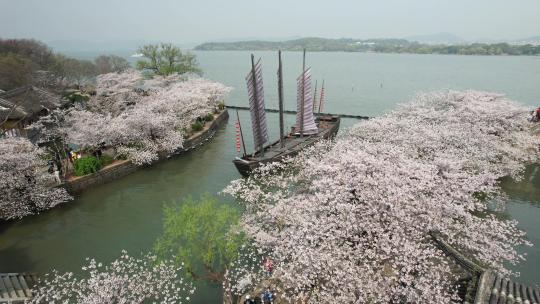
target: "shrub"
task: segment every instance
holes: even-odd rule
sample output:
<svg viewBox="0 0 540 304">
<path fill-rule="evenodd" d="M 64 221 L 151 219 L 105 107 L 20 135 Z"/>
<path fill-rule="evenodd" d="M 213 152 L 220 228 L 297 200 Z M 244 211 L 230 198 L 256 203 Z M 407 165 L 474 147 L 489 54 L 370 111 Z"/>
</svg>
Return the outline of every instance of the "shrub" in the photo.
<svg viewBox="0 0 540 304">
<path fill-rule="evenodd" d="M 201 131 L 203 128 L 203 123 L 199 122 L 201 121 L 197 121 L 193 123 L 192 122 L 191 127 L 193 131 Z"/>
<path fill-rule="evenodd" d="M 213 120 L 214 118 L 213 114 L 209 113 L 204 117 L 205 122 L 206 121 L 209 122 Z"/>
<path fill-rule="evenodd" d="M 101 163 L 100 162 L 96 157 L 92 156 L 85 156 L 75 160 L 74 165 L 75 175 L 77 176 L 81 176 L 97 172 L 101 167 Z"/>
<path fill-rule="evenodd" d="M 219 110 L 224 110 L 225 108 L 225 104 L 222 100 L 221 102 L 219 102 L 218 106 Z"/>
<path fill-rule="evenodd" d="M 74 91 L 67 91 L 63 93 L 63 96 L 72 103 L 81 102 L 85 102 L 89 100 L 90 99 L 90 95 L 82 92 L 78 90 Z"/>
<path fill-rule="evenodd" d="M 100 158 L 99 160 L 102 167 L 104 167 L 110 164 L 114 161 L 114 159 L 113 157 L 109 155 L 103 154 Z"/>
</svg>

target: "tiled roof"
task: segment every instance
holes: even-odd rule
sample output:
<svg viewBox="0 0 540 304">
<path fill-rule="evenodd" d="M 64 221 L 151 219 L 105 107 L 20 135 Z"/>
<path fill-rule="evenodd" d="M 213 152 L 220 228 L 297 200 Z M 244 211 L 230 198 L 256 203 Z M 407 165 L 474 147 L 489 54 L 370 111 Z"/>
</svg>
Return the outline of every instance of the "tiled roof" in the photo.
<svg viewBox="0 0 540 304">
<path fill-rule="evenodd" d="M 18 120 L 30 115 L 30 116 L 40 112 L 44 109 L 51 110 L 60 107 L 63 102 L 61 98 L 39 88 L 32 86 L 27 86 L 4 92 L 0 92 L 0 120 L 4 120 L 8 114 L 10 119 Z M 15 106 L 14 110 L 11 109 Z"/>
<path fill-rule="evenodd" d="M 17 107 L 13 108 L 14 105 L 10 101 L 0 98 L 0 121 L 2 121 L 8 116 L 12 119 L 20 119 L 29 114 L 22 109 L 23 108 Z"/>
<path fill-rule="evenodd" d="M 490 269 L 485 269 L 466 257 L 448 243 L 443 240 L 440 234 L 433 232 L 430 234 L 436 244 L 446 255 L 450 257 L 465 270 L 471 274 L 475 278 L 470 288 L 466 293 L 470 294 L 474 299 L 474 304 L 540 304 L 540 289 L 524 285 L 503 277 Z"/>
<path fill-rule="evenodd" d="M 540 303 L 540 290 L 513 281 L 503 277 L 491 271 L 487 271 L 481 280 L 479 288 L 482 292 L 474 303 L 484 304 L 482 303 L 497 304 L 499 303 L 504 304 L 508 303 L 531 304 L 536 304 Z"/>
<path fill-rule="evenodd" d="M 32 294 L 31 289 L 36 282 L 36 277 L 34 274 L 4 273 L 0 273 L 0 303 L 24 303 L 25 300 L 31 298 Z"/>
</svg>

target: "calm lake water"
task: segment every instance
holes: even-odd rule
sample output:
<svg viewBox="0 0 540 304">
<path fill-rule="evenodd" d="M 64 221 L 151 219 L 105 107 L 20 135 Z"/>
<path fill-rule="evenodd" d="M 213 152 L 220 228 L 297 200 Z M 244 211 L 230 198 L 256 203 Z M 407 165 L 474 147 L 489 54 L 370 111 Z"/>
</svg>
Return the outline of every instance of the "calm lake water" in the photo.
<svg viewBox="0 0 540 304">
<path fill-rule="evenodd" d="M 197 197 L 205 192 L 216 193 L 223 189 L 230 181 L 240 177 L 231 162 L 236 155 L 234 140 L 234 118 L 230 120 L 226 127 L 219 131 L 211 142 L 191 153 L 165 161 L 139 171 L 120 180 L 86 191 L 72 202 L 43 214 L 0 226 L 0 272 L 18 272 L 27 271 L 43 273 L 55 268 L 62 271 L 77 271 L 86 257 L 94 257 L 106 263 L 117 257 L 122 249 L 135 253 L 150 250 L 162 227 L 162 205 L 167 202 L 177 201 L 186 196 Z M 510 98 L 531 106 L 540 105 L 540 57 L 504 57 L 338 53 L 308 53 L 307 64 L 313 68 L 314 79 L 325 80 L 326 96 L 325 112 L 376 116 L 394 108 L 397 103 L 406 102 L 417 92 L 444 89 L 473 89 L 494 91 L 507 94 Z M 527 261 L 515 267 L 523 275 L 517 280 L 533 285 L 540 282 L 540 166 L 530 166 L 520 183 L 504 180 L 503 185 L 511 200 L 506 211 L 510 217 L 518 220 L 535 247 L 521 249 L 529 255 Z M 250 67 L 249 52 L 198 52 L 197 55 L 206 77 L 226 84 L 235 88 L 227 100 L 228 105 L 247 105 L 244 78 Z M 301 53 L 284 52 L 284 65 L 286 109 L 295 109 L 295 80 L 301 69 Z M 276 72 L 277 68 L 277 52 L 255 52 L 263 58 L 263 64 L 267 107 L 277 108 Z M 219 286 L 201 285 L 193 303 L 213 303 L 219 300 Z M 248 113 L 240 110 L 240 118 L 246 130 L 246 144 L 251 148 Z M 277 138 L 277 114 L 269 113 L 268 117 L 272 138 Z M 347 119 L 342 122 L 342 129 L 355 124 L 355 120 Z M 89 58 L 97 54 L 69 54 Z M 288 125 L 292 124 L 294 116 L 287 116 Z"/>
</svg>

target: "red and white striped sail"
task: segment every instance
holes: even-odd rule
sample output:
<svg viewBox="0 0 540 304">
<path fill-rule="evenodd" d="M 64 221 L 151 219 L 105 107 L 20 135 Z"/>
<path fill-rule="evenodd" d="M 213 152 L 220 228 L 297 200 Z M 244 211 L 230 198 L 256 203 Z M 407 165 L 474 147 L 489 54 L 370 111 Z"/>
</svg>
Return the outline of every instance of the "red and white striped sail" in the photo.
<svg viewBox="0 0 540 304">
<path fill-rule="evenodd" d="M 301 123 L 303 119 L 303 133 L 308 135 L 318 133 L 318 129 L 315 120 L 313 112 L 313 95 L 311 92 L 311 71 L 308 67 L 297 79 L 297 108 L 296 125 L 295 129 L 298 134 L 302 128 Z M 301 111 L 302 105 L 303 103 L 303 116 Z"/>
<path fill-rule="evenodd" d="M 240 126 L 240 122 L 237 120 L 235 124 L 236 130 L 236 150 L 238 153 L 242 150 L 240 150 L 241 146 L 240 147 L 241 137 Z"/>
<path fill-rule="evenodd" d="M 268 141 L 267 127 L 265 109 L 263 83 L 261 59 L 259 59 L 255 65 L 255 84 L 253 80 L 253 71 L 250 71 L 246 77 L 250 108 L 252 127 L 254 139 L 254 144 L 256 150 Z"/>
</svg>

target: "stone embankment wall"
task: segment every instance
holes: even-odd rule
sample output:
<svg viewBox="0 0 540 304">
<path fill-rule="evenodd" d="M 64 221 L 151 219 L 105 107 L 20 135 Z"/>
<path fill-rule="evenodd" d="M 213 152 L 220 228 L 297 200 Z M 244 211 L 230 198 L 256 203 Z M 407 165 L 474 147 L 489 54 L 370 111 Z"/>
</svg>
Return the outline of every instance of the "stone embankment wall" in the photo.
<svg viewBox="0 0 540 304">
<path fill-rule="evenodd" d="M 96 173 L 74 178 L 65 182 L 63 186 L 69 193 L 74 194 L 80 193 L 86 189 L 121 178 L 144 167 L 145 166 L 138 166 L 127 160 L 116 162 L 102 169 Z M 226 123 L 229 116 L 226 109 L 218 114 L 212 122 L 206 124 L 203 130 L 194 134 L 184 142 L 183 147 L 174 153 L 175 155 L 179 155 L 196 148 L 200 146 L 213 137 L 217 130 Z M 165 156 L 160 159 L 165 159 L 168 157 Z"/>
</svg>

